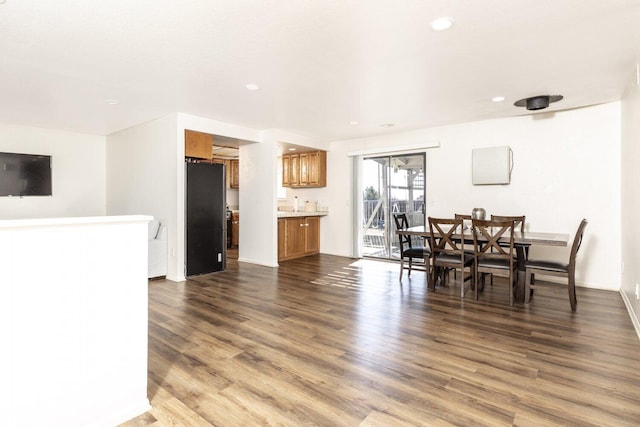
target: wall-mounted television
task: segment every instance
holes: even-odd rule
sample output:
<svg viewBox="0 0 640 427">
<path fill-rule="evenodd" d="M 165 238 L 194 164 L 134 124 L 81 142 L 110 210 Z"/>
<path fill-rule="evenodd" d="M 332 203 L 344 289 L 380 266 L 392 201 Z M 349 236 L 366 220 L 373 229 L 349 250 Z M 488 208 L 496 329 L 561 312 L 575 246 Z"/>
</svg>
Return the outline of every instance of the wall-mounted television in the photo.
<svg viewBox="0 0 640 427">
<path fill-rule="evenodd" d="M 0 196 L 52 196 L 52 181 L 51 156 L 0 152 Z"/>
</svg>

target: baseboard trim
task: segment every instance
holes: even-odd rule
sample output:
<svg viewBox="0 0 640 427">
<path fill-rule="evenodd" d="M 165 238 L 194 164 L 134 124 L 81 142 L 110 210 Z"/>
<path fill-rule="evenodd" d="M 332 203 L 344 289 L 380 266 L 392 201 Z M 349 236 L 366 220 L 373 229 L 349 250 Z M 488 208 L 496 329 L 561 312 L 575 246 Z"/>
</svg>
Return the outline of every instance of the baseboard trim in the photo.
<svg viewBox="0 0 640 427">
<path fill-rule="evenodd" d="M 128 408 L 117 414 L 112 415 L 107 418 L 98 421 L 93 425 L 98 426 L 110 426 L 119 425 L 130 420 L 139 416 L 147 412 L 152 409 L 148 399 L 146 398 L 135 405 L 133 405 Z"/>
<path fill-rule="evenodd" d="M 633 306 L 630 301 L 627 294 L 621 289 L 619 292 L 626 307 L 637 335 L 640 341 L 640 321 L 633 309 Z"/>
<path fill-rule="evenodd" d="M 250 259 L 246 258 L 240 258 L 239 256 L 238 261 L 239 262 L 244 262 L 259 265 L 269 267 L 277 267 L 279 266 L 277 263 L 275 264 L 276 265 Z"/>
</svg>

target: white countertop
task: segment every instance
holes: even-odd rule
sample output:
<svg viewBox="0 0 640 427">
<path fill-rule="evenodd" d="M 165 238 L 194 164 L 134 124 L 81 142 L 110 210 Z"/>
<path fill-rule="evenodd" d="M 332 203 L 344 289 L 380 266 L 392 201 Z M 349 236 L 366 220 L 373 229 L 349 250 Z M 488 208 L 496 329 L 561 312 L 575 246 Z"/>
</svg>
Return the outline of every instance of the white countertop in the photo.
<svg viewBox="0 0 640 427">
<path fill-rule="evenodd" d="M 153 216 L 141 215 L 120 215 L 118 216 L 103 216 L 81 217 L 42 218 L 22 219 L 0 220 L 0 229 L 9 228 L 45 227 L 50 226 L 66 226 L 83 225 L 106 224 L 122 223 L 141 222 L 148 222 L 152 220 Z"/>
<path fill-rule="evenodd" d="M 303 217 L 320 216 L 324 216 L 328 215 L 328 211 L 296 211 L 298 212 L 292 211 L 277 211 L 277 218 L 296 217 Z"/>
</svg>

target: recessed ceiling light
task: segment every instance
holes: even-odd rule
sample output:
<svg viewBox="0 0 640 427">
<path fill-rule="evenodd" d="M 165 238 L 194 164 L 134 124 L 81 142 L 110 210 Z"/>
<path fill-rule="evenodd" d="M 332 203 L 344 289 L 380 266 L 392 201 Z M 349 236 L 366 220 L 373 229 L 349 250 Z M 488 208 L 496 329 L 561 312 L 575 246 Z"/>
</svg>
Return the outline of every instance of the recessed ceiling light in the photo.
<svg viewBox="0 0 640 427">
<path fill-rule="evenodd" d="M 379 125 L 381 127 L 389 128 L 395 126 L 395 124 L 391 123 L 388 123 Z"/>
<path fill-rule="evenodd" d="M 296 148 L 290 148 L 287 150 L 292 151 L 296 151 Z"/>
<path fill-rule="evenodd" d="M 448 17 L 441 17 L 434 20 L 430 23 L 432 29 L 436 31 L 442 31 L 448 29 L 453 25 L 454 21 L 452 18 Z"/>
<path fill-rule="evenodd" d="M 350 124 L 353 125 L 357 125 L 360 123 L 357 121 L 350 121 Z"/>
<path fill-rule="evenodd" d="M 117 105 L 121 102 L 119 100 L 113 99 L 109 99 L 105 100 L 105 102 L 110 105 Z"/>
<path fill-rule="evenodd" d="M 245 85 L 246 89 L 250 90 L 251 91 L 255 91 L 259 90 L 259 86 L 256 84 L 250 83 Z"/>
<path fill-rule="evenodd" d="M 505 97 L 503 96 L 496 96 L 492 98 L 492 101 L 495 102 L 501 102 L 505 100 Z"/>
</svg>

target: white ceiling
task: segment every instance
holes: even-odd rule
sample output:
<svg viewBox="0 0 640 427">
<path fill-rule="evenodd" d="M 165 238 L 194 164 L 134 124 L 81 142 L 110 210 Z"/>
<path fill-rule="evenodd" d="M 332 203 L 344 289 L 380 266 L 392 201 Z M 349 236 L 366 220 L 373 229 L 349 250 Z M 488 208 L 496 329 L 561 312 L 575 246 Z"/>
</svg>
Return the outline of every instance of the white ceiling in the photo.
<svg viewBox="0 0 640 427">
<path fill-rule="evenodd" d="M 528 114 L 525 109 L 512 106 L 520 98 L 543 94 L 562 94 L 565 98 L 544 112 L 619 100 L 623 91 L 636 77 L 636 63 L 640 61 L 640 0 L 134 0 L 6 0 L 0 6 L 0 121 L 104 135 L 177 111 L 259 129 L 277 128 L 329 141 L 491 118 Z M 456 22 L 449 31 L 435 32 L 428 23 L 439 16 L 451 16 Z M 246 83 L 257 83 L 261 89 L 252 93 L 245 88 Z M 507 97 L 503 103 L 493 103 L 490 99 L 498 94 Z M 120 101 L 116 106 L 104 102 L 111 99 Z M 389 129 L 379 125 L 393 123 Z"/>
</svg>

